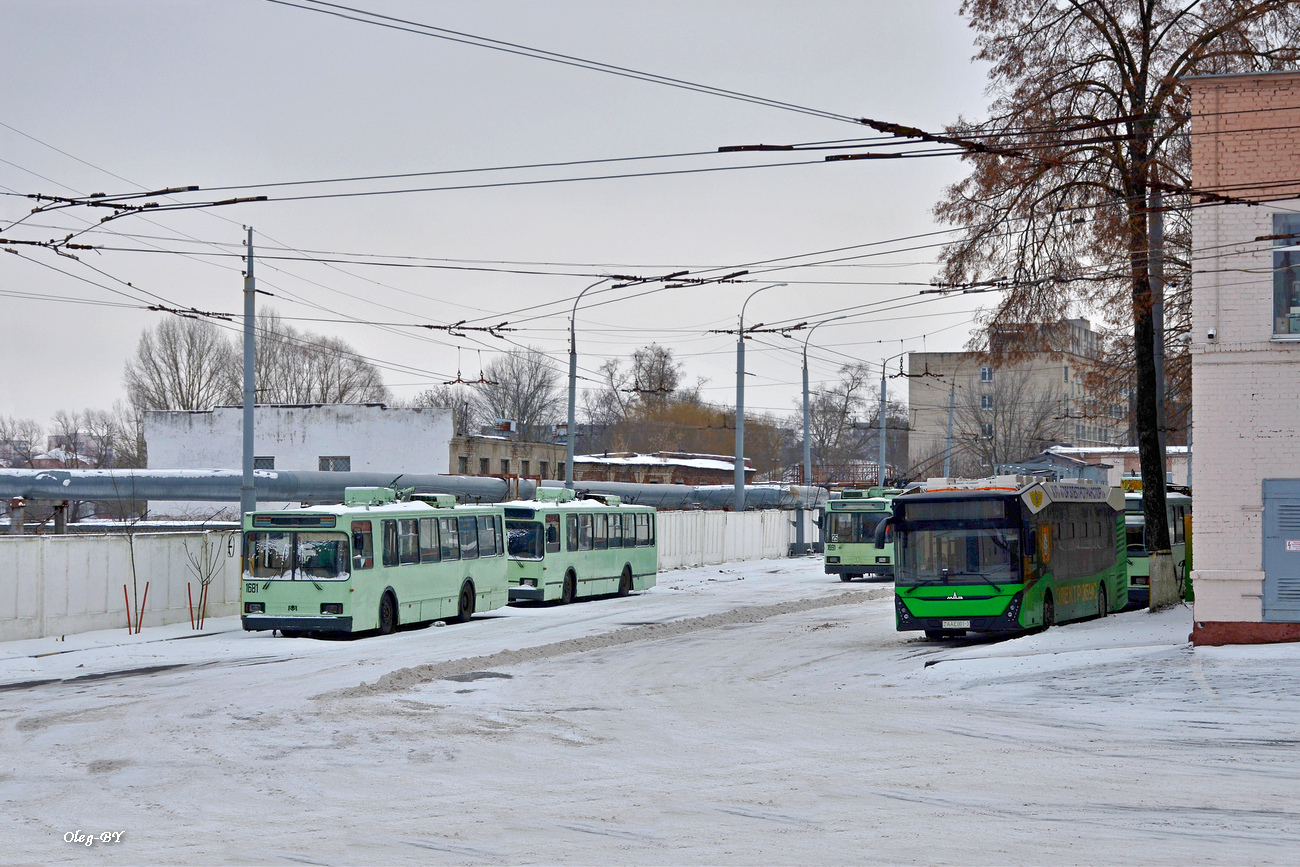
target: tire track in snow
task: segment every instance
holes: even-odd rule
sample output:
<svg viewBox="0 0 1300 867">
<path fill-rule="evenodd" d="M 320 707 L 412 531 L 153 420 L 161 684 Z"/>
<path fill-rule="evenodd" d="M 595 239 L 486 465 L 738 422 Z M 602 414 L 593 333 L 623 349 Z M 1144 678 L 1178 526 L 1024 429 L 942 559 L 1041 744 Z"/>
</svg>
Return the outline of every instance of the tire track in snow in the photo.
<svg viewBox="0 0 1300 867">
<path fill-rule="evenodd" d="M 765 605 L 756 605 L 703 616 L 642 625 L 584 637 L 563 640 L 516 650 L 505 650 L 490 654 L 398 669 L 382 676 L 376 681 L 312 696 L 316 700 L 356 698 L 401 692 L 427 683 L 559 656 L 595 651 L 639 642 L 672 638 L 700 631 L 754 623 L 780 616 L 845 605 L 859 604 L 892 595 L 892 588 L 879 588 L 864 592 L 853 591 L 833 596 L 800 599 Z"/>
</svg>

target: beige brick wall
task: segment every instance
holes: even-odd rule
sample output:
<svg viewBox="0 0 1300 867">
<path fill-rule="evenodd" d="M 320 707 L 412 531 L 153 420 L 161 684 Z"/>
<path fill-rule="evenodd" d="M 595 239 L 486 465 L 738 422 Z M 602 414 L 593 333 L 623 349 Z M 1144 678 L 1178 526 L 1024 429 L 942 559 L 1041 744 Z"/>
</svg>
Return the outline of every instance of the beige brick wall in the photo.
<svg viewBox="0 0 1300 867">
<path fill-rule="evenodd" d="M 1254 240 L 1273 232 L 1273 214 L 1300 208 L 1298 200 L 1270 204 L 1201 206 L 1193 212 L 1192 380 L 1195 409 L 1194 553 L 1197 621 L 1261 621 L 1262 580 L 1262 479 L 1300 476 L 1300 343 L 1272 341 L 1272 242 Z M 1300 73 L 1192 78 L 1193 186 L 1264 200 L 1300 194 L 1300 107 Z M 1259 110 L 1287 106 L 1283 111 Z"/>
</svg>

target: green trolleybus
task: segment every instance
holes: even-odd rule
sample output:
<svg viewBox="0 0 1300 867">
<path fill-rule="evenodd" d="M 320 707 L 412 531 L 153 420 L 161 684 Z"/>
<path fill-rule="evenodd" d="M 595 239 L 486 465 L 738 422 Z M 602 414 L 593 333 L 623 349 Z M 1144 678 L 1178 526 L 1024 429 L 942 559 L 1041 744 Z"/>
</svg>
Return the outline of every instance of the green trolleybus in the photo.
<svg viewBox="0 0 1300 867">
<path fill-rule="evenodd" d="M 1129 579 L 1127 600 L 1130 606 L 1145 607 L 1149 604 L 1150 559 L 1145 530 L 1145 517 L 1143 513 L 1142 491 L 1127 491 L 1125 495 L 1125 515 L 1127 546 L 1127 562 Z M 1192 499 L 1189 495 L 1171 490 L 1166 493 L 1172 559 L 1178 584 L 1179 598 L 1190 598 L 1187 585 L 1188 537 L 1185 520 L 1191 515 Z"/>
<path fill-rule="evenodd" d="M 453 495 L 419 495 L 411 501 L 400 501 L 389 488 L 347 488 L 343 505 L 247 513 L 244 518 L 241 594 L 242 623 L 245 630 L 279 630 L 287 637 L 314 633 L 391 632 L 400 625 L 438 620 L 466 621 L 476 612 L 503 607 L 508 600 L 503 514 L 501 506 L 456 506 Z"/>
<path fill-rule="evenodd" d="M 1118 488 L 1082 482 L 1049 482 L 1028 477 L 1006 476 L 977 481 L 931 480 L 924 490 L 894 498 L 891 519 L 877 529 L 877 540 L 883 540 L 885 526 L 893 526 L 897 564 L 895 575 L 896 626 L 899 631 L 923 630 L 929 639 L 962 635 L 969 631 L 1016 632 L 1119 611 L 1128 600 L 1122 513 L 1124 493 Z"/>
<path fill-rule="evenodd" d="M 837 574 L 843 582 L 869 575 L 890 579 L 894 573 L 894 549 L 892 536 L 887 533 L 883 548 L 877 548 L 873 543 L 877 524 L 889 517 L 891 500 L 900 493 L 901 489 L 874 487 L 866 489 L 847 489 L 841 492 L 840 497 L 826 502 L 824 523 L 822 529 L 824 541 L 824 569 L 826 574 Z"/>
<path fill-rule="evenodd" d="M 520 501 L 504 504 L 509 562 L 509 601 L 556 601 L 568 603 L 579 597 L 616 593 L 623 595 L 655 586 L 657 573 L 656 512 L 653 507 L 624 505 L 614 496 L 576 500 L 569 489 L 537 489 L 538 501 Z"/>
</svg>

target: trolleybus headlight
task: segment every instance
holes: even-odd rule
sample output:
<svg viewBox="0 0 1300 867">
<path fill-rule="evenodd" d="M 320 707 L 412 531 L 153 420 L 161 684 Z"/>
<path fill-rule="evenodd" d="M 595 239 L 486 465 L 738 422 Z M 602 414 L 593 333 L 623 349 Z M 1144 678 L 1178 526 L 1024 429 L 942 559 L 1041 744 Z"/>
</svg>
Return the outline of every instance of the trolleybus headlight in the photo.
<svg viewBox="0 0 1300 867">
<path fill-rule="evenodd" d="M 826 563 L 831 564 L 836 564 L 840 563 L 840 557 L 836 556 L 826 556 Z"/>
<path fill-rule="evenodd" d="M 249 602 L 245 604 L 245 614 L 259 614 L 264 613 L 265 609 L 264 603 L 258 602 Z"/>
<path fill-rule="evenodd" d="M 522 584 L 529 587 L 537 587 L 537 580 L 534 578 L 523 578 L 521 581 Z"/>
<path fill-rule="evenodd" d="M 341 615 L 343 612 L 343 607 L 342 603 L 321 603 L 320 608 L 320 613 L 324 615 Z"/>
</svg>

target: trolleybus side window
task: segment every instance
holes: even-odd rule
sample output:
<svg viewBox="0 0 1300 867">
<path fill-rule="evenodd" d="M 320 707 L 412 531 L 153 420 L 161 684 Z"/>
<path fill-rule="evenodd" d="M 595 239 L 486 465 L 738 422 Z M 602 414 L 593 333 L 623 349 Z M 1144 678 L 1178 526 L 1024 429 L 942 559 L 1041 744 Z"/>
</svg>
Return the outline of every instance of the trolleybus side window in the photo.
<svg viewBox="0 0 1300 867">
<path fill-rule="evenodd" d="M 398 524 L 398 534 L 399 564 L 403 565 L 416 564 L 420 563 L 420 554 L 418 530 L 418 519 L 399 519 Z"/>
<path fill-rule="evenodd" d="M 650 545 L 652 541 L 652 536 L 650 522 L 650 516 L 647 514 L 638 514 L 636 517 L 636 538 L 637 546 L 641 547 Z"/>
<path fill-rule="evenodd" d="M 621 548 L 623 544 L 622 515 L 611 515 L 608 517 L 609 525 L 609 548 Z"/>
<path fill-rule="evenodd" d="M 383 553 L 382 560 L 385 567 L 398 566 L 398 533 L 396 520 L 389 519 L 382 521 Z"/>
<path fill-rule="evenodd" d="M 608 548 L 608 516 L 603 514 L 592 515 L 593 521 L 593 548 L 597 550 L 604 550 Z"/>
<path fill-rule="evenodd" d="M 420 562 L 424 563 L 437 562 L 441 561 L 441 554 L 437 529 L 437 518 L 420 518 L 419 523 L 419 540 Z"/>
<path fill-rule="evenodd" d="M 484 557 L 495 556 L 499 553 L 498 544 L 498 532 L 497 519 L 494 515 L 478 516 L 478 536 L 480 555 Z"/>
<path fill-rule="evenodd" d="M 623 547 L 635 547 L 637 543 L 636 540 L 636 524 L 637 516 L 634 514 L 628 514 L 623 517 Z"/>
<path fill-rule="evenodd" d="M 458 527 L 457 519 L 453 517 L 442 517 L 438 519 L 441 556 L 442 560 L 456 560 L 460 558 L 459 548 Z"/>
<path fill-rule="evenodd" d="M 580 514 L 578 517 L 578 532 L 579 550 L 592 550 L 592 522 L 593 516 L 590 514 Z"/>
<path fill-rule="evenodd" d="M 371 569 L 374 565 L 373 548 L 373 535 L 370 521 L 355 521 L 351 523 L 353 556 L 353 570 Z"/>
<path fill-rule="evenodd" d="M 477 523 L 473 516 L 459 517 L 459 540 L 462 559 L 475 559 L 479 557 Z"/>
<path fill-rule="evenodd" d="M 546 535 L 545 536 L 545 549 L 547 553 L 555 553 L 560 551 L 560 523 L 558 514 L 547 514 L 545 518 Z"/>
</svg>

